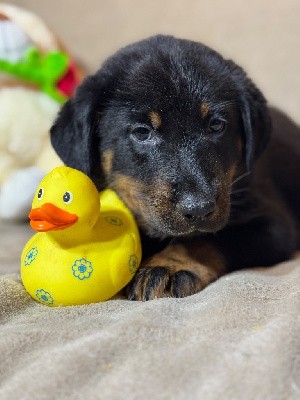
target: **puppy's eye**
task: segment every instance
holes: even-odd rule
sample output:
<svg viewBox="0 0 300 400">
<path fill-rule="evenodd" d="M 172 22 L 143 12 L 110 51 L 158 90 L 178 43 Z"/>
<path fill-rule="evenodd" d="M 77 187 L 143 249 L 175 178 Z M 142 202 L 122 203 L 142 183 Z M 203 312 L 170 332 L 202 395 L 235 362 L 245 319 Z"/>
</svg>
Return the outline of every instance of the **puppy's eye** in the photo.
<svg viewBox="0 0 300 400">
<path fill-rule="evenodd" d="M 133 129 L 131 131 L 131 137 L 135 140 L 139 141 L 140 142 L 145 142 L 151 140 L 153 136 L 153 132 L 150 127 L 149 127 L 145 125 L 140 125 L 133 127 Z"/>
<path fill-rule="evenodd" d="M 209 127 L 209 131 L 213 133 L 219 133 L 223 132 L 226 126 L 226 122 L 223 120 L 219 118 L 213 118 L 210 120 Z"/>
</svg>

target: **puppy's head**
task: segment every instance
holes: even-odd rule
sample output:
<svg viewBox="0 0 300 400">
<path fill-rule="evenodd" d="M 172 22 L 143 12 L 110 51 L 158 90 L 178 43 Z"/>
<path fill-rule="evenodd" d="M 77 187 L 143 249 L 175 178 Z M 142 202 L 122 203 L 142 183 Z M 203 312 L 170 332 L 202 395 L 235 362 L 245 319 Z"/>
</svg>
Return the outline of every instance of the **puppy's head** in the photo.
<svg viewBox="0 0 300 400">
<path fill-rule="evenodd" d="M 96 74 L 87 78 L 77 91 L 75 97 L 66 103 L 51 130 L 52 144 L 59 155 L 67 165 L 81 170 L 90 176 L 100 189 L 109 187 L 115 190 L 135 215 L 142 230 L 150 235 L 162 238 L 168 236 L 183 236 L 205 232 L 214 232 L 224 227 L 229 218 L 231 186 L 235 178 L 247 170 L 251 170 L 253 162 L 263 150 L 268 140 L 270 129 L 269 119 L 264 98 L 242 70 L 232 62 L 224 60 L 220 55 L 201 44 L 164 36 L 157 36 L 122 49 L 110 58 Z"/>
</svg>

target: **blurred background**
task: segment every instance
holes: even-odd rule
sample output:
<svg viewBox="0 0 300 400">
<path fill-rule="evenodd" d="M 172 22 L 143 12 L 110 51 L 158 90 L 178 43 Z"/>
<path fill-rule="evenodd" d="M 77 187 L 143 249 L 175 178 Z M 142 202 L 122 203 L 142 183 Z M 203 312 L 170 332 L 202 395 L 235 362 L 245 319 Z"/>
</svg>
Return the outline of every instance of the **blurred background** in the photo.
<svg viewBox="0 0 300 400">
<path fill-rule="evenodd" d="M 66 45 L 70 52 L 91 72 L 95 71 L 106 58 L 122 46 L 157 33 L 171 34 L 180 37 L 203 42 L 218 51 L 227 58 L 231 58 L 244 68 L 264 93 L 269 102 L 283 110 L 299 124 L 300 120 L 300 0 L 253 0 L 249 1 L 233 0 L 101 0 L 17 0 L 8 3 L 26 8 L 39 15 Z"/>
<path fill-rule="evenodd" d="M 91 73 L 98 69 L 102 62 L 122 46 L 158 33 L 169 34 L 179 37 L 203 42 L 221 53 L 224 57 L 232 59 L 244 68 L 253 80 L 263 92 L 270 103 L 276 106 L 300 125 L 300 0 L 113 0 L 15 0 L 7 3 L 26 9 L 39 16 L 66 46 L 69 51 L 85 70 Z M 0 76 L 0 96 L 2 102 L 6 101 L 6 108 L 0 105 L 0 272 L 18 270 L 20 252 L 27 239 L 32 233 L 27 224 L 18 226 L 3 225 L 1 218 L 15 220 L 26 220 L 31 204 L 31 199 L 42 176 L 56 165 L 58 160 L 50 145 L 48 131 L 57 113 L 59 105 L 42 93 L 34 92 L 25 86 L 15 90 L 16 81 L 1 88 L 1 73 Z M 18 187 L 18 196 L 14 195 Z"/>
</svg>

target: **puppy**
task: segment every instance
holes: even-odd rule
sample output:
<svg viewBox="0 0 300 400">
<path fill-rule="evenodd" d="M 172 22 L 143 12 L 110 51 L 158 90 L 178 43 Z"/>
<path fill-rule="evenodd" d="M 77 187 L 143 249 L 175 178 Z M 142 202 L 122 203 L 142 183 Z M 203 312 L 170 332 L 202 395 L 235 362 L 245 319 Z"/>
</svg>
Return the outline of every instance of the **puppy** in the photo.
<svg viewBox="0 0 300 400">
<path fill-rule="evenodd" d="M 271 265 L 290 258 L 297 245 L 296 224 L 299 219 L 300 188 L 292 188 L 298 197 L 289 196 L 287 187 L 280 194 L 280 184 L 286 179 L 282 175 L 278 185 L 270 168 L 270 156 L 266 150 L 271 135 L 271 121 L 265 98 L 239 66 L 202 44 L 166 36 L 155 36 L 122 49 L 106 61 L 100 70 L 86 79 L 78 89 L 76 95 L 64 105 L 51 131 L 51 138 L 54 149 L 67 165 L 81 170 L 92 178 L 99 190 L 109 187 L 116 191 L 135 216 L 141 232 L 143 244 L 143 261 L 136 275 L 127 288 L 128 299 L 147 300 L 159 297 L 184 297 L 199 291 L 226 272 L 238 268 Z M 291 180 L 300 166 L 292 165 L 289 174 Z M 281 153 L 271 161 L 276 164 L 280 157 L 283 164 L 286 156 Z M 295 212 L 293 217 L 286 204 Z M 300 159 L 298 150 L 296 160 Z"/>
</svg>

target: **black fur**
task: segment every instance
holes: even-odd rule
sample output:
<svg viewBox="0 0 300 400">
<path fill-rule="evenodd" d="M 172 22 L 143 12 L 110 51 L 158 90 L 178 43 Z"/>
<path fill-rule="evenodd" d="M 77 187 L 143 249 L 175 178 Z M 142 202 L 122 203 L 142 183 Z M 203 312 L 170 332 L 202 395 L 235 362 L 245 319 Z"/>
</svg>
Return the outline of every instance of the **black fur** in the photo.
<svg viewBox="0 0 300 400">
<path fill-rule="evenodd" d="M 278 151 L 274 140 L 266 152 L 271 132 L 271 118 L 264 97 L 240 67 L 202 44 L 166 36 L 157 36 L 126 47 L 107 60 L 97 73 L 85 79 L 74 97 L 65 104 L 51 130 L 52 145 L 67 165 L 81 170 L 90 176 L 99 188 L 111 187 L 116 191 L 136 216 L 143 238 L 144 260 L 171 241 L 197 237 L 213 245 L 224 257 L 224 270 L 261 265 L 270 265 L 289 258 L 297 245 L 296 226 L 299 222 L 299 202 L 293 201 L 293 196 L 299 199 L 300 187 L 296 186 L 295 177 L 299 166 L 299 149 L 293 149 L 298 164 L 289 167 L 289 187 L 281 182 L 285 179 L 282 158 L 290 156 L 288 142 L 285 156 Z M 168 291 L 176 298 L 187 292 L 185 283 L 189 277 L 192 293 L 194 272 L 186 272 L 184 266 L 175 266 L 184 274 L 178 279 L 173 278 L 174 286 Z M 158 265 L 156 278 L 152 273 L 143 298 L 150 298 L 151 287 L 159 282 L 163 269 Z M 103 169 L 104 155 L 109 151 L 112 156 L 110 168 Z M 151 111 L 157 113 L 161 121 L 157 127 L 150 118 Z M 120 186 L 120 177 L 128 177 L 133 184 Z M 138 284 L 133 280 L 129 297 L 136 298 L 134 291 Z M 277 139 L 288 135 L 285 131 L 278 133 L 274 125 Z M 212 131 L 212 125 L 223 126 L 219 132 Z M 270 170 L 269 160 L 277 166 Z M 276 118 L 279 112 L 272 111 Z M 281 165 L 277 164 L 281 156 Z"/>
</svg>

